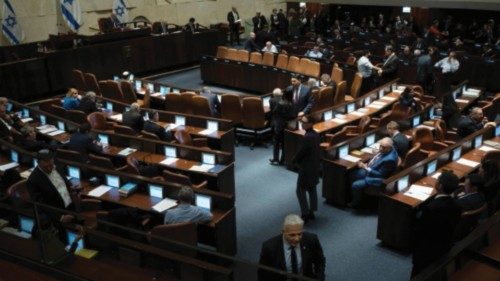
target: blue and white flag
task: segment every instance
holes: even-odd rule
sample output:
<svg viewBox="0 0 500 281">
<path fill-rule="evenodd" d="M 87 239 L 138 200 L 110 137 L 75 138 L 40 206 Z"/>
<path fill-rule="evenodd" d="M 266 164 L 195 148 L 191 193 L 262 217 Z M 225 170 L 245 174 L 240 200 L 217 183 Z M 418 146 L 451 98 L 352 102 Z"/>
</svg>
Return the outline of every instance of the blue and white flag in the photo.
<svg viewBox="0 0 500 281">
<path fill-rule="evenodd" d="M 20 43 L 24 38 L 24 33 L 19 24 L 17 20 L 15 12 L 9 0 L 4 0 L 4 3 L 2 19 L 2 27 L 3 33 L 7 38 L 11 44 L 15 45 Z"/>
<path fill-rule="evenodd" d="M 61 9 L 64 20 L 65 20 L 72 31 L 77 32 L 82 25 L 81 14 L 81 12 L 79 0 L 60 0 L 61 5 Z"/>
<path fill-rule="evenodd" d="M 112 11 L 116 16 L 120 23 L 124 23 L 128 22 L 128 13 L 127 8 L 125 2 L 125 0 L 114 0 Z"/>
</svg>

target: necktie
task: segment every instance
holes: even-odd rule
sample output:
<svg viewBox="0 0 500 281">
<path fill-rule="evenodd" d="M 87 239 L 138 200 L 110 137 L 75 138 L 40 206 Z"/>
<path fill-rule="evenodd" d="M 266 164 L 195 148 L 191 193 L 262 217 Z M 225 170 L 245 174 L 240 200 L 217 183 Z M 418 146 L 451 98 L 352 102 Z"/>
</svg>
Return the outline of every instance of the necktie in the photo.
<svg viewBox="0 0 500 281">
<path fill-rule="evenodd" d="M 294 90 L 294 95 L 293 100 L 295 104 L 298 102 L 298 87 L 295 87 Z"/>
<path fill-rule="evenodd" d="M 297 256 L 295 251 L 295 247 L 290 245 L 291 255 L 292 273 L 297 274 L 298 272 L 298 265 Z"/>
<path fill-rule="evenodd" d="M 370 167 L 380 158 L 381 154 L 382 153 L 378 153 L 375 157 L 374 156 L 370 162 L 369 162 L 367 166 Z"/>
</svg>

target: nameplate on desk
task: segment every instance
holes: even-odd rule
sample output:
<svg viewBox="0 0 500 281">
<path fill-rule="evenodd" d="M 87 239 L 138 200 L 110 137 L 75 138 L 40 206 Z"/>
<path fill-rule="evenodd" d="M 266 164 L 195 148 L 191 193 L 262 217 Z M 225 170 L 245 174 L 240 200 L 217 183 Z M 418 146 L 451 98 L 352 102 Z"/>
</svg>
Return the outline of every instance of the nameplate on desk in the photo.
<svg viewBox="0 0 500 281">
<path fill-rule="evenodd" d="M 462 158 L 460 158 L 460 159 L 456 161 L 459 164 L 466 166 L 472 167 L 474 168 L 481 164 L 478 162 L 473 161 Z"/>
<path fill-rule="evenodd" d="M 484 146 L 482 146 L 478 149 L 485 152 L 494 151 L 498 150 L 498 149 L 493 147 L 482 145 Z"/>
<path fill-rule="evenodd" d="M 101 185 L 92 190 L 88 193 L 89 196 L 98 197 L 102 196 L 104 194 L 113 188 L 105 185 Z"/>
<path fill-rule="evenodd" d="M 366 113 L 369 111 L 367 108 L 359 108 L 357 111 L 359 112 Z"/>
<path fill-rule="evenodd" d="M 338 118 L 333 118 L 335 119 L 330 119 L 333 121 L 337 123 L 338 123 L 342 124 L 347 122 L 347 120 L 340 119 Z"/>
<path fill-rule="evenodd" d="M 359 161 L 361 161 L 361 159 L 357 157 L 353 156 L 352 156 L 348 154 L 349 155 L 342 156 L 341 159 L 351 162 L 356 163 Z"/>
<path fill-rule="evenodd" d="M 154 92 L 156 93 L 151 94 L 151 97 L 157 97 L 162 95 L 162 93 L 158 92 Z"/>
<path fill-rule="evenodd" d="M 48 126 L 51 126 L 40 130 L 39 132 L 42 134 L 46 134 L 57 130 L 58 129 L 50 125 Z"/>
<path fill-rule="evenodd" d="M 354 112 L 348 113 L 350 114 L 361 117 L 365 115 L 365 113 L 357 111 L 352 111 Z"/>
<path fill-rule="evenodd" d="M 53 131 L 47 134 L 50 136 L 55 136 L 65 133 L 65 131 L 61 130 L 57 130 Z"/>
<path fill-rule="evenodd" d="M 168 125 L 167 127 L 168 128 L 166 129 L 173 130 L 179 126 L 178 124 L 172 123 Z"/>
<path fill-rule="evenodd" d="M 441 172 L 437 172 L 435 173 L 431 176 L 431 177 L 435 179 L 438 179 L 441 174 Z"/>
<path fill-rule="evenodd" d="M 170 157 L 168 158 L 167 158 L 160 162 L 161 164 L 166 165 L 170 165 L 174 163 L 178 160 L 178 158 Z"/>
<path fill-rule="evenodd" d="M 26 118 L 22 118 L 21 121 L 21 122 L 26 123 L 33 121 L 33 118 L 28 118 L 30 117 Z"/>
<path fill-rule="evenodd" d="M 20 174 L 21 178 L 28 179 L 32 172 L 32 170 L 30 169 L 25 171 L 21 173 Z"/>
<path fill-rule="evenodd" d="M 204 164 L 200 164 L 202 165 L 194 165 L 189 169 L 190 171 L 207 172 L 211 169 L 214 168 L 214 165 Z"/>
<path fill-rule="evenodd" d="M 429 198 L 432 193 L 433 189 L 432 187 L 423 186 L 413 184 L 415 185 L 411 185 L 408 191 L 404 193 L 404 195 L 423 201 L 424 201 L 428 198 Z"/>
<path fill-rule="evenodd" d="M 361 151 L 366 153 L 373 154 L 374 150 L 373 152 L 373 148 L 367 147 L 363 147 L 365 148 L 361 149 Z"/>
<path fill-rule="evenodd" d="M 122 121 L 122 114 L 117 114 L 110 116 L 110 119 L 117 121 Z"/>
<path fill-rule="evenodd" d="M 464 96 L 475 98 L 479 97 L 479 92 L 464 91 L 462 94 Z"/>
<path fill-rule="evenodd" d="M 137 149 L 131 148 L 126 148 L 117 153 L 119 155 L 123 156 L 127 156 L 135 152 L 136 150 L 137 152 Z"/>
<path fill-rule="evenodd" d="M 152 209 L 160 213 L 165 211 L 169 209 L 178 205 L 176 200 L 174 200 L 169 198 L 165 198 L 152 207 Z"/>
<path fill-rule="evenodd" d="M 469 101 L 470 100 L 462 99 L 457 99 L 459 98 L 455 99 L 456 102 L 461 103 L 468 103 Z"/>
<path fill-rule="evenodd" d="M 377 104 L 373 103 L 367 106 L 369 108 L 380 109 L 384 107 L 386 105 L 384 104 Z"/>
<path fill-rule="evenodd" d="M 0 171 L 4 172 L 10 169 L 18 167 L 20 165 L 16 162 L 10 162 L 12 163 L 5 164 L 0 166 Z"/>
<path fill-rule="evenodd" d="M 216 132 L 218 130 L 214 129 L 209 129 L 211 128 L 207 129 L 206 129 L 199 132 L 199 134 L 206 135 L 210 135 Z"/>
<path fill-rule="evenodd" d="M 393 101 L 397 99 L 395 97 L 384 96 L 381 98 L 382 100 Z"/>
</svg>

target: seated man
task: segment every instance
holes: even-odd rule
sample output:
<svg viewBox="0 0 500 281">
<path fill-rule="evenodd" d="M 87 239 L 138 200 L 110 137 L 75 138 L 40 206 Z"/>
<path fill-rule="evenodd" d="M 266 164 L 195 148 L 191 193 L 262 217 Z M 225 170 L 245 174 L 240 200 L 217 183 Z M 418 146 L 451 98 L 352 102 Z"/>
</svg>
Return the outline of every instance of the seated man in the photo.
<svg viewBox="0 0 500 281">
<path fill-rule="evenodd" d="M 484 117 L 482 109 L 478 107 L 474 107 L 470 112 L 469 116 L 464 116 L 459 120 L 457 128 L 457 132 L 460 137 L 465 137 L 481 129 L 486 125 L 495 127 L 495 122 L 488 122 L 488 118 Z"/>
<path fill-rule="evenodd" d="M 43 149 L 53 149 L 56 148 L 47 143 L 36 139 L 36 133 L 33 127 L 29 126 L 30 125 L 25 125 L 21 130 L 22 140 L 20 141 L 20 145 L 25 149 L 29 151 L 36 152 Z"/>
<path fill-rule="evenodd" d="M 278 51 L 275 45 L 270 42 L 272 41 L 267 41 L 265 46 L 262 50 L 262 52 L 265 52 L 278 53 Z"/>
<path fill-rule="evenodd" d="M 197 206 L 191 205 L 194 197 L 194 193 L 192 189 L 188 187 L 182 187 L 178 195 L 179 205 L 172 209 L 167 210 L 164 220 L 165 224 L 179 223 L 186 222 L 207 222 L 212 220 L 213 216 L 208 210 L 205 210 Z"/>
<path fill-rule="evenodd" d="M 391 138 L 386 137 L 379 141 L 380 147 L 380 151 L 366 164 L 362 162 L 358 162 L 358 169 L 354 173 L 352 177 L 352 201 L 347 205 L 350 207 L 355 208 L 359 206 L 362 200 L 363 193 L 363 189 L 369 186 L 381 187 L 384 179 L 394 172 L 397 166 L 398 156 L 396 151 L 393 146 L 393 142 Z"/>
<path fill-rule="evenodd" d="M 261 48 L 257 45 L 256 40 L 256 35 L 254 32 L 250 32 L 249 37 L 245 43 L 243 48 L 249 52 L 255 52 L 260 51 Z"/>
<path fill-rule="evenodd" d="M 198 29 L 198 25 L 199 24 L 195 23 L 195 18 L 191 17 L 189 20 L 189 21 L 183 28 L 183 30 L 189 32 L 193 33 Z"/>
<path fill-rule="evenodd" d="M 130 127 L 137 133 L 139 133 L 143 128 L 144 119 L 143 118 L 140 112 L 140 108 L 139 104 L 135 103 L 132 103 L 129 110 L 123 113 L 122 117 L 122 121 L 123 125 Z"/>
<path fill-rule="evenodd" d="M 87 154 L 92 153 L 96 154 L 102 152 L 102 145 L 89 134 L 90 129 L 90 125 L 87 123 L 80 125 L 80 126 L 77 132 L 72 135 L 68 144 L 68 149 L 79 152 L 85 159 L 89 155 Z"/>
<path fill-rule="evenodd" d="M 162 127 L 158 124 L 157 123 L 159 120 L 159 115 L 157 111 L 155 110 L 151 110 L 148 112 L 149 120 L 145 121 L 144 123 L 143 130 L 150 133 L 155 134 L 160 140 L 165 141 L 171 141 L 172 139 L 172 135 L 171 131 Z"/>
<path fill-rule="evenodd" d="M 94 92 L 90 91 L 85 94 L 85 95 L 81 100 L 79 106 L 78 105 L 78 110 L 82 111 L 87 115 L 94 112 L 97 112 L 98 110 L 96 103 L 96 95 Z"/>
<path fill-rule="evenodd" d="M 7 107 L 8 99 L 4 97 L 0 97 L 0 138 L 7 137 L 11 138 L 10 137 L 11 130 L 12 131 L 16 131 L 21 129 L 23 125 L 23 124 L 20 120 L 20 118 L 15 114 L 9 114 L 7 111 Z"/>
<path fill-rule="evenodd" d="M 393 145 L 402 161 L 405 157 L 409 149 L 409 143 L 408 138 L 404 134 L 399 131 L 399 125 L 398 123 L 394 121 L 390 121 L 386 126 L 388 135 L 392 138 L 393 142 Z"/>
<path fill-rule="evenodd" d="M 316 45 L 312 48 L 314 49 L 308 50 L 305 54 L 305 56 L 312 58 L 321 58 L 323 57 L 323 53 L 320 51 L 320 47 L 317 45 Z"/>
<path fill-rule="evenodd" d="M 484 180 L 480 175 L 476 174 L 470 174 L 466 179 L 464 184 L 465 190 L 465 194 L 459 194 L 459 197 L 457 198 L 457 202 L 460 206 L 463 212 L 474 210 L 481 208 L 485 203 L 485 196 L 481 193 L 478 192 L 478 190 L 483 189 L 484 184 Z"/>
</svg>

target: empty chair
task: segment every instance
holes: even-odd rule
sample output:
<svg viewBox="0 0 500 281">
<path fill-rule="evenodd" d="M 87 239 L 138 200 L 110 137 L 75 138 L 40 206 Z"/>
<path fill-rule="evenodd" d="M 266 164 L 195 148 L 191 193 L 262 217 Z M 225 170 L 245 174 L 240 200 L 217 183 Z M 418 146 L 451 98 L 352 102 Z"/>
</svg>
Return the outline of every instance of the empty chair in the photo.
<svg viewBox="0 0 500 281">
<path fill-rule="evenodd" d="M 351 86 L 350 95 L 345 97 L 348 100 L 352 100 L 357 99 L 360 93 L 363 79 L 362 75 L 358 72 L 354 75 L 354 79 Z"/>
<path fill-rule="evenodd" d="M 339 105 L 345 102 L 345 95 L 346 91 L 347 83 L 346 81 L 341 81 L 341 82 L 337 84 L 336 92 L 334 98 L 334 105 Z"/>
<path fill-rule="evenodd" d="M 431 153 L 432 154 L 436 153 L 436 152 L 446 148 L 449 146 L 444 143 L 436 141 L 434 139 L 432 131 L 428 128 L 424 127 L 418 127 L 420 128 L 415 128 L 413 131 L 413 142 L 415 143 L 417 142 L 421 144 L 421 149 L 422 149 Z"/>
<path fill-rule="evenodd" d="M 119 82 L 111 80 L 107 80 L 106 84 L 107 84 L 108 89 L 107 94 L 110 96 L 105 96 L 106 97 L 114 100 L 121 101 L 123 102 L 124 100 L 123 95 Z M 103 94 L 104 95 L 104 91 Z"/>
<path fill-rule="evenodd" d="M 66 113 L 66 118 L 76 123 L 81 124 L 88 123 L 87 119 L 87 115 L 82 111 L 78 110 L 67 110 Z"/>
<path fill-rule="evenodd" d="M 333 87 L 329 86 L 328 87 L 324 87 L 320 89 L 320 93 L 318 102 L 320 110 L 325 109 L 329 107 L 333 106 L 333 97 L 334 99 L 333 91 Z"/>
<path fill-rule="evenodd" d="M 262 63 L 260 64 L 270 66 L 274 66 L 274 53 L 268 52 L 264 52 L 263 54 Z"/>
<path fill-rule="evenodd" d="M 115 124 L 114 127 L 114 129 L 115 133 L 120 134 L 132 136 L 135 136 L 136 134 L 136 133 L 132 128 L 128 126 Z"/>
<path fill-rule="evenodd" d="M 192 97 L 192 114 L 207 117 L 212 117 L 209 102 L 207 98 L 203 96 L 197 95 L 196 95 Z"/>
<path fill-rule="evenodd" d="M 453 145 L 455 143 L 460 140 L 460 136 L 458 135 L 456 131 L 446 131 L 446 123 L 441 119 L 437 120 L 435 120 L 434 125 L 435 129 L 434 134 L 435 132 L 435 140 L 442 142 L 449 145 Z"/>
<path fill-rule="evenodd" d="M 123 102 L 128 103 L 137 103 L 141 106 L 143 106 L 143 102 L 142 100 L 138 100 L 134 89 L 132 85 L 133 84 L 128 81 L 124 80 L 121 80 L 120 83 L 121 90 L 123 95 Z"/>
<path fill-rule="evenodd" d="M 237 49 L 232 48 L 228 48 L 227 50 L 227 54 L 226 59 L 231 60 L 232 60 L 236 61 L 238 57 L 237 53 Z"/>
<path fill-rule="evenodd" d="M 258 52 L 253 52 L 250 54 L 250 58 L 249 63 L 256 64 L 261 64 L 262 62 L 262 54 Z"/>
<path fill-rule="evenodd" d="M 253 97 L 243 97 L 242 114 L 242 125 L 243 127 L 252 131 L 253 139 L 251 146 L 252 147 L 254 146 L 259 136 L 260 138 L 263 134 L 262 130 L 268 127 L 268 123 L 265 117 L 265 115 L 262 100 L 261 98 Z"/>
<path fill-rule="evenodd" d="M 285 69 L 287 69 L 288 61 L 288 55 L 284 54 L 278 54 L 277 61 L 275 66 L 278 68 Z"/>
<path fill-rule="evenodd" d="M 19 199 L 23 201 L 31 201 L 31 198 L 26 185 L 27 180 L 24 179 L 17 182 L 10 186 L 7 190 L 7 195 L 11 198 L 15 198 Z"/>
<path fill-rule="evenodd" d="M 243 49 L 239 49 L 238 51 L 237 49 L 237 60 L 243 62 L 247 63 L 249 60 L 249 53 L 248 51 Z"/>
<path fill-rule="evenodd" d="M 206 180 L 202 182 L 199 184 L 193 184 L 188 176 L 178 173 L 172 172 L 168 170 L 164 170 L 163 172 L 163 176 L 164 180 L 168 182 L 190 187 L 191 188 L 197 189 L 202 188 L 206 188 L 207 184 Z"/>
<path fill-rule="evenodd" d="M 454 241 L 459 241 L 466 237 L 476 227 L 481 216 L 484 215 L 487 209 L 487 205 L 485 202 L 480 208 L 473 210 L 463 212 L 457 226 L 455 228 L 453 236 L 454 236 Z"/>
<path fill-rule="evenodd" d="M 92 154 L 89 154 L 88 158 L 89 162 L 89 165 L 106 169 L 116 170 L 120 171 L 124 171 L 127 167 L 126 165 L 121 167 L 115 167 L 113 163 L 109 158 Z"/>
<path fill-rule="evenodd" d="M 56 150 L 56 157 L 62 159 L 77 162 L 82 163 L 86 163 L 86 160 L 83 155 L 76 151 L 65 149 L 61 149 L 61 148 Z"/>
<path fill-rule="evenodd" d="M 66 110 L 61 106 L 55 104 L 51 104 L 51 110 L 53 114 L 57 116 L 62 118 L 66 118 Z"/>
<path fill-rule="evenodd" d="M 332 70 L 331 79 L 337 84 L 344 80 L 343 77 L 343 70 L 341 68 L 334 66 Z"/>
<path fill-rule="evenodd" d="M 299 64 L 297 71 L 298 73 L 306 75 L 306 71 L 311 61 L 307 58 L 301 58 Z"/>
<path fill-rule="evenodd" d="M 72 72 L 72 83 L 73 87 L 80 91 L 85 91 L 87 88 L 85 81 L 84 75 L 82 71 L 75 69 L 73 69 Z"/>
<path fill-rule="evenodd" d="M 216 57 L 221 59 L 225 59 L 227 56 L 227 52 L 228 48 L 224 46 L 218 46 L 217 51 Z"/>
<path fill-rule="evenodd" d="M 408 119 L 411 113 L 411 108 L 403 105 L 398 102 L 394 103 L 392 108 L 391 110 L 391 114 L 398 120 L 403 120 Z"/>
<path fill-rule="evenodd" d="M 101 96 L 107 98 L 111 98 L 112 94 L 110 93 L 110 89 L 108 84 L 107 81 L 109 80 L 102 80 L 98 82 L 99 88 L 101 92 Z"/>
<path fill-rule="evenodd" d="M 351 136 L 347 136 L 347 130 L 344 126 L 344 128 L 338 132 L 337 132 L 334 134 L 326 134 L 325 137 L 325 141 L 320 144 L 320 147 L 324 149 L 326 149 L 339 143 L 349 139 L 350 137 Z"/>
<path fill-rule="evenodd" d="M 320 75 L 320 63 L 315 61 L 310 61 L 307 66 L 305 73 L 308 76 L 318 78 Z"/>
<path fill-rule="evenodd" d="M 90 124 L 92 129 L 100 130 L 104 131 L 109 130 L 113 130 L 115 123 L 113 122 L 108 122 L 104 113 L 100 112 L 93 112 L 87 116 L 87 120 L 89 124 Z"/>
<path fill-rule="evenodd" d="M 179 112 L 187 114 L 191 114 L 192 112 L 192 98 L 197 94 L 190 92 L 184 92 L 180 94 L 180 103 L 178 106 L 179 110 L 177 111 Z"/>
<path fill-rule="evenodd" d="M 176 112 L 180 112 L 180 104 L 182 103 L 181 99 L 181 95 L 179 94 L 170 93 L 165 96 L 165 110 L 167 111 Z"/>
<path fill-rule="evenodd" d="M 99 85 L 95 75 L 91 73 L 84 73 L 84 78 L 86 86 L 86 91 L 93 91 L 97 96 L 101 96 L 101 93 Z"/>
<path fill-rule="evenodd" d="M 190 146 L 203 147 L 208 147 L 206 138 L 191 138 L 191 136 L 188 132 L 183 129 L 180 129 L 175 132 L 174 136 L 176 141 L 181 144 Z"/>
<path fill-rule="evenodd" d="M 158 225 L 153 228 L 150 232 L 149 239 L 152 246 L 174 252 L 180 253 L 184 256 L 196 256 L 196 251 L 189 248 L 185 248 L 178 244 L 175 244 L 169 241 L 175 241 L 175 242 L 192 246 L 196 246 L 198 241 L 197 232 L 197 224 L 192 222 L 185 222 L 187 223 L 164 224 Z"/>
<path fill-rule="evenodd" d="M 343 128 L 346 128 L 347 132 L 345 133 L 349 136 L 355 136 L 360 135 L 366 133 L 370 128 L 369 124 L 370 126 L 371 118 L 368 116 L 362 116 L 359 121 L 358 126 L 346 126 Z"/>
<path fill-rule="evenodd" d="M 290 56 L 289 59 L 287 69 L 288 71 L 297 73 L 299 72 L 299 68 L 300 60 L 298 57 L 294 56 Z"/>
<path fill-rule="evenodd" d="M 240 98 L 238 95 L 230 94 L 225 94 L 221 96 L 221 118 L 231 120 L 233 124 L 233 126 L 237 126 L 241 124 L 242 120 L 242 110 Z"/>
<path fill-rule="evenodd" d="M 407 153 L 402 163 L 401 169 L 405 169 L 410 167 L 423 160 L 429 157 L 429 152 L 423 151 L 421 149 L 421 144 L 417 142 L 414 145 Z"/>
</svg>

